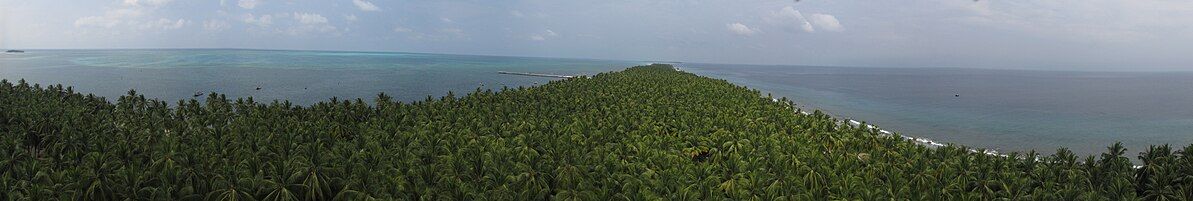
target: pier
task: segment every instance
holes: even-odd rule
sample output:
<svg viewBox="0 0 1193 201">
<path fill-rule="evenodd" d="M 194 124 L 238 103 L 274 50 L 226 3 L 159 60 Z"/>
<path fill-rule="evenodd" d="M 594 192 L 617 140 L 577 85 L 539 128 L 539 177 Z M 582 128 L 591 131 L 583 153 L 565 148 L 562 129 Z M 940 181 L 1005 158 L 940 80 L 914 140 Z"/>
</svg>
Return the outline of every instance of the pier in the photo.
<svg viewBox="0 0 1193 201">
<path fill-rule="evenodd" d="M 530 76 L 544 77 L 565 78 L 572 78 L 576 76 L 562 75 L 545 74 L 535 73 L 516 72 L 498 71 L 499 74 L 519 75 Z"/>
</svg>

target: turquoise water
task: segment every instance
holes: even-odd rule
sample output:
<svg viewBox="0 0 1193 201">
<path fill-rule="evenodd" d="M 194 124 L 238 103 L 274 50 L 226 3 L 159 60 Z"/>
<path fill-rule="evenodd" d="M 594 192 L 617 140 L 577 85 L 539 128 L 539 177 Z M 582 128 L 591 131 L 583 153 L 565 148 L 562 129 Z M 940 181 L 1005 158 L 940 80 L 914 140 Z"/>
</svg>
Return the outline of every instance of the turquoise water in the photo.
<svg viewBox="0 0 1193 201">
<path fill-rule="evenodd" d="M 1106 146 L 1121 140 L 1132 153 L 1143 151 L 1149 145 L 1166 143 L 1181 147 L 1193 144 L 1193 72 L 1082 72 L 923 68 L 850 68 L 836 67 L 684 64 L 680 67 L 687 71 L 753 87 L 780 97 L 788 97 L 807 108 L 824 110 L 839 117 L 862 120 L 897 133 L 978 148 L 989 148 L 1001 152 L 1034 150 L 1049 154 L 1061 147 L 1068 147 L 1076 153 L 1084 155 L 1104 152 Z"/>
<path fill-rule="evenodd" d="M 549 78 L 496 74 L 497 70 L 570 75 L 595 73 L 619 70 L 645 62 L 599 60 L 433 54 L 375 52 L 285 51 L 263 50 L 30 50 L 20 54 L 0 54 L 0 78 L 12 80 L 23 79 L 33 83 L 74 86 L 77 91 L 114 98 L 134 88 L 138 93 L 173 103 L 178 100 L 192 98 L 196 92 L 215 92 L 234 97 L 254 97 L 257 101 L 286 100 L 305 105 L 332 98 L 349 99 L 362 98 L 369 102 L 380 92 L 404 101 L 422 100 L 429 96 L 442 96 L 451 91 L 461 95 L 478 89 L 499 89 L 504 86 L 512 87 L 542 84 L 559 78 Z"/>
</svg>

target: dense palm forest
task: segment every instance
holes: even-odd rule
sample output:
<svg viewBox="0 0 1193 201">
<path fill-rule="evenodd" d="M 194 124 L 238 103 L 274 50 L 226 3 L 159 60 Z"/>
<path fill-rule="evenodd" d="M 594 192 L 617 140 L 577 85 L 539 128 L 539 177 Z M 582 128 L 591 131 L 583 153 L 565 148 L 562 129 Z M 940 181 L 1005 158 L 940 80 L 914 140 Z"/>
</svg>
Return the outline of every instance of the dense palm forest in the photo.
<svg viewBox="0 0 1193 201">
<path fill-rule="evenodd" d="M 650 65 L 587 77 L 571 78 L 534 87 L 476 91 L 461 97 L 453 95 L 408 103 L 396 102 L 383 94 L 371 101 L 334 99 L 305 107 L 283 102 L 260 103 L 250 99 L 231 100 L 213 93 L 203 101 L 185 100 L 173 103 L 150 99 L 131 91 L 114 101 L 79 93 L 70 88 L 5 81 L 0 85 L 0 186 L 4 200 L 311 200 L 476 200 L 605 200 L 704 200 L 737 199 L 761 200 L 890 199 L 931 200 L 1188 200 L 1193 198 L 1193 146 L 1175 150 L 1165 145 L 1135 151 L 1142 167 L 1133 169 L 1129 151 L 1116 144 L 1099 156 L 1079 157 L 1063 149 L 1050 156 L 1012 154 L 1007 157 L 991 156 L 956 147 L 931 149 L 860 126 L 851 126 L 818 112 L 801 116 L 788 100 L 774 101 L 759 92 L 723 81 L 677 71 L 667 65 Z"/>
</svg>

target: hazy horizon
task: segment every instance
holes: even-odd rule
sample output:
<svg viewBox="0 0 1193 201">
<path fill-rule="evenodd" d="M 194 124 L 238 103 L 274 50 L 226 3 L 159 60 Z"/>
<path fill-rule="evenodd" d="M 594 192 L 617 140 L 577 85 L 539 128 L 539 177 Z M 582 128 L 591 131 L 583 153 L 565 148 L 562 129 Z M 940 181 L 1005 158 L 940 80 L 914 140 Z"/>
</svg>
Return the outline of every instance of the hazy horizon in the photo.
<svg viewBox="0 0 1193 201">
<path fill-rule="evenodd" d="M 1060 1 L 1038 2 L 961 1 L 934 0 L 921 2 L 765 1 L 699 1 L 693 0 L 645 1 L 430 1 L 346 0 L 311 2 L 259 0 L 179 1 L 170 0 L 0 1 L 0 48 L 25 49 L 233 49 L 367 51 L 649 61 L 679 61 L 697 63 L 860 67 L 921 67 L 1084 71 L 1193 71 L 1193 58 L 1184 55 L 1193 50 L 1193 12 L 1193 2 L 1159 1 Z"/>
<path fill-rule="evenodd" d="M 1113 73 L 1117 72 L 1126 73 L 1163 73 L 1167 72 L 1176 73 L 1193 73 L 1193 68 L 1185 69 L 1145 69 L 1141 70 L 1135 69 L 1055 69 L 1021 68 L 1007 67 L 1001 68 L 979 67 L 955 66 L 856 66 L 832 65 L 775 64 L 747 63 L 692 62 L 675 60 L 671 61 L 667 60 L 636 60 L 601 58 L 571 57 L 560 57 L 525 55 L 468 54 L 444 52 L 422 52 L 400 51 L 374 50 L 335 50 L 313 49 L 276 49 L 254 48 L 188 48 L 184 47 L 172 48 L 158 48 L 150 47 L 148 48 L 101 48 L 79 49 L 60 48 L 48 49 L 18 49 L 21 50 L 30 50 L 35 51 L 39 50 L 60 51 L 110 51 L 129 50 L 240 50 L 263 51 L 302 51 L 325 52 L 349 52 L 382 53 L 425 54 L 448 55 L 477 56 L 509 57 L 560 59 L 598 60 L 617 61 L 670 63 L 668 62 L 675 62 L 693 64 L 728 65 L 739 65 L 763 67 L 768 66 L 803 67 L 857 68 L 874 68 L 876 69 L 887 68 L 920 69 L 962 69 L 985 70 L 1030 71 L 1084 72 L 1102 72 Z"/>
</svg>

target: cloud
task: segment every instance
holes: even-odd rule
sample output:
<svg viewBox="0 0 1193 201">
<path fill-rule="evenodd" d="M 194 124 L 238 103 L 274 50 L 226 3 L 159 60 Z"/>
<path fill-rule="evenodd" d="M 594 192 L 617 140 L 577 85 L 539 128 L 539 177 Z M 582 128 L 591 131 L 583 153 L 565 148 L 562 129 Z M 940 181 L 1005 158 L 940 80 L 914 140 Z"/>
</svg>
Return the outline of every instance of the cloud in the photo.
<svg viewBox="0 0 1193 201">
<path fill-rule="evenodd" d="M 790 6 L 786 6 L 780 10 L 772 13 L 764 18 L 765 21 L 776 26 L 782 27 L 789 30 L 799 30 L 810 33 L 815 31 L 812 24 L 803 16 L 801 12 Z"/>
<path fill-rule="evenodd" d="M 357 16 L 353 14 L 348 14 L 350 15 L 345 15 L 344 17 L 346 21 L 353 22 L 358 20 L 358 18 Z"/>
<path fill-rule="evenodd" d="M 286 17 L 294 18 L 294 22 L 291 26 L 281 29 L 276 30 L 283 34 L 294 36 L 302 36 L 314 33 L 331 33 L 337 35 L 342 33 L 336 27 L 329 24 L 329 20 L 320 14 L 312 13 L 295 12 L 291 14 L 279 14 L 274 16 L 279 18 Z"/>
<path fill-rule="evenodd" d="M 265 14 L 259 17 L 256 17 L 252 14 L 246 14 L 244 18 L 242 20 L 244 23 L 263 27 L 271 25 L 273 17 L 271 15 Z"/>
<path fill-rule="evenodd" d="M 441 21 L 445 23 L 452 23 L 455 21 L 450 18 L 442 17 L 444 18 L 440 18 Z"/>
<path fill-rule="evenodd" d="M 844 28 L 840 23 L 834 16 L 825 14 L 813 14 L 809 16 L 811 22 L 817 26 L 824 30 L 833 31 L 842 31 Z"/>
<path fill-rule="evenodd" d="M 224 30 L 231 26 L 226 22 L 219 20 L 207 20 L 203 22 L 203 29 L 207 31 L 211 31 L 216 32 Z"/>
<path fill-rule="evenodd" d="M 511 15 L 515 17 L 519 17 L 520 18 L 526 16 L 520 11 L 516 10 L 512 10 L 511 12 L 510 10 L 510 15 Z"/>
<path fill-rule="evenodd" d="M 171 20 L 171 19 L 162 18 L 160 19 L 146 22 L 140 25 L 140 29 L 146 29 L 146 30 L 150 29 L 171 30 L 181 28 L 190 22 L 184 19 Z"/>
<path fill-rule="evenodd" d="M 74 27 L 96 27 L 111 28 L 122 23 L 130 18 L 135 18 L 143 15 L 143 12 L 139 9 L 126 8 L 124 9 L 110 10 L 99 16 L 88 16 L 77 19 L 74 23 Z"/>
<path fill-rule="evenodd" d="M 380 8 L 370 2 L 362 0 L 352 0 L 353 4 L 358 8 L 363 11 L 378 11 L 381 9 Z"/>
<path fill-rule="evenodd" d="M 299 22 L 303 24 L 324 24 L 328 22 L 327 18 L 323 17 L 322 15 L 309 13 L 302 13 L 297 12 L 293 13 L 293 18 Z"/>
<path fill-rule="evenodd" d="M 169 3 L 174 0 L 124 0 L 123 3 L 128 6 L 146 6 L 157 7 L 165 5 Z"/>
<path fill-rule="evenodd" d="M 759 31 L 755 29 L 751 29 L 751 28 L 741 23 L 730 23 L 732 24 L 727 24 L 727 29 L 731 32 L 738 35 L 746 36 L 750 36 L 754 35 L 759 32 Z"/>
<path fill-rule="evenodd" d="M 246 9 L 254 9 L 257 5 L 261 3 L 260 0 L 239 0 L 237 4 L 240 7 Z"/>
<path fill-rule="evenodd" d="M 184 27 L 191 22 L 185 19 L 175 19 L 161 18 L 153 19 L 148 16 L 158 9 L 158 7 L 163 6 L 174 0 L 122 0 L 122 7 L 106 10 L 103 15 L 89 16 L 79 18 L 75 20 L 73 26 L 81 28 L 101 28 L 110 29 L 119 28 L 130 31 L 137 31 L 158 30 L 170 30 L 179 29 Z M 110 33 L 117 33 L 122 30 L 114 30 Z"/>
<path fill-rule="evenodd" d="M 284 30 L 283 29 L 283 33 L 293 36 L 298 36 L 307 35 L 313 33 L 332 33 L 338 35 L 337 28 L 333 26 L 326 24 L 320 24 L 318 25 L 302 25 L 290 27 Z"/>
</svg>

